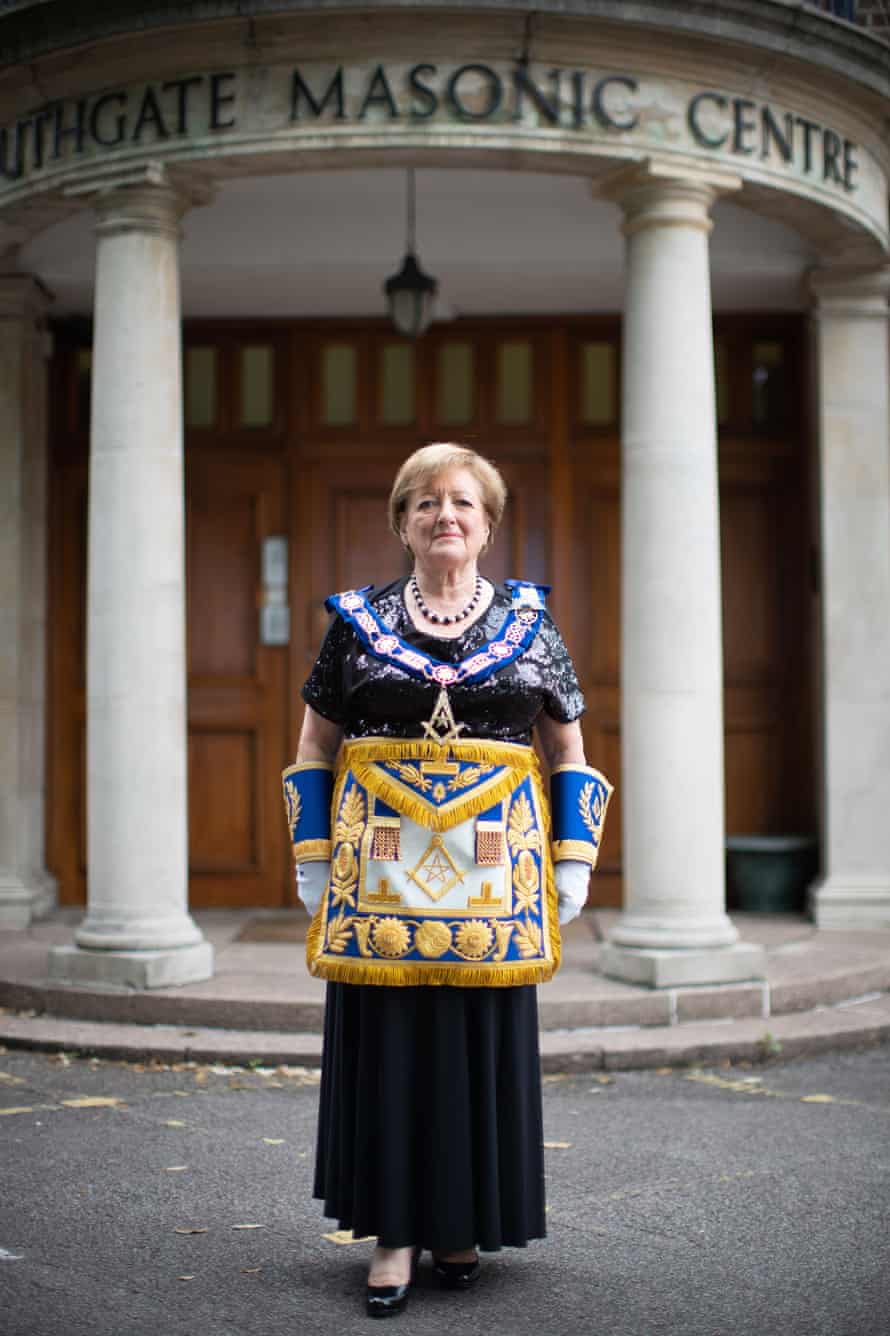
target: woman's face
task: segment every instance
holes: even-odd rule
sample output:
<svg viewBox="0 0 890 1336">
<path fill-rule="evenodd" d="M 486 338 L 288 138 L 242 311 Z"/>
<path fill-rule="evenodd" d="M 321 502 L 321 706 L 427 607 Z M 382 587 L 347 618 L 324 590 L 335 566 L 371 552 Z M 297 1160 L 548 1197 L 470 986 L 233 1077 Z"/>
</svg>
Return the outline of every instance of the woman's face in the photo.
<svg viewBox="0 0 890 1336">
<path fill-rule="evenodd" d="M 484 506 L 480 489 L 472 473 L 465 468 L 454 468 L 437 475 L 429 484 L 412 492 L 402 518 L 401 537 L 412 552 L 417 563 L 440 568 L 456 568 L 475 562 L 488 539 L 490 522 Z"/>
</svg>

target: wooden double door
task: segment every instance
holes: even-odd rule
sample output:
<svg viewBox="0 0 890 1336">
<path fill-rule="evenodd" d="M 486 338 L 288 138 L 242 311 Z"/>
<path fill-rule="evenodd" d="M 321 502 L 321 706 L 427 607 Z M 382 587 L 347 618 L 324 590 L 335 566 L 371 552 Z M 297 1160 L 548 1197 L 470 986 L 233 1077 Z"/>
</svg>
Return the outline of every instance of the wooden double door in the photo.
<svg viewBox="0 0 890 1336">
<path fill-rule="evenodd" d="M 619 325 L 614 321 L 462 323 L 407 345 L 376 324 L 193 326 L 186 329 L 185 368 L 190 881 L 192 908 L 292 905 L 295 901 L 280 789 L 280 771 L 292 758 L 303 713 L 299 694 L 328 621 L 323 599 L 335 589 L 388 582 L 405 570 L 403 550 L 386 528 L 386 501 L 394 472 L 411 448 L 432 439 L 463 439 L 496 460 L 511 493 L 505 519 L 483 569 L 493 580 L 513 575 L 555 585 L 553 606 L 577 666 L 588 704 L 584 727 L 588 757 L 617 782 L 617 795 L 592 896 L 596 904 L 621 904 L 619 630 L 620 473 L 618 461 Z M 811 761 L 808 617 L 806 454 L 793 408 L 800 342 L 794 325 L 737 322 L 724 332 L 732 347 L 730 384 L 724 384 L 721 465 L 726 675 L 727 829 L 766 831 L 808 827 L 815 798 Z M 85 551 L 89 351 L 62 328 L 54 367 L 51 558 L 50 781 L 48 860 L 67 903 L 84 902 L 86 874 L 84 752 Z M 767 344 L 786 381 L 765 424 L 757 423 L 753 388 L 764 382 L 754 348 Z M 275 600 L 289 612 L 287 643 L 270 643 L 262 607 Z M 283 639 L 280 616 L 271 641 Z M 270 589 L 270 555 L 277 587 Z"/>
</svg>

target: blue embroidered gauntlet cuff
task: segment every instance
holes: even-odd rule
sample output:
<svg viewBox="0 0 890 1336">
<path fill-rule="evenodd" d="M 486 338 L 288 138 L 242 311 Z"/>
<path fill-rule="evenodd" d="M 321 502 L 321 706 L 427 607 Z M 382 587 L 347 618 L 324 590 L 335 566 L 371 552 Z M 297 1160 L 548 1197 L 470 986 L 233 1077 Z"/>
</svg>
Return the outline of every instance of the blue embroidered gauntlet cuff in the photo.
<svg viewBox="0 0 890 1336">
<path fill-rule="evenodd" d="M 331 860 L 331 821 L 330 812 L 333 787 L 333 766 L 318 762 L 294 763 L 283 771 L 282 777 L 287 819 L 296 863 Z"/>
<path fill-rule="evenodd" d="M 601 837 L 612 786 L 599 771 L 587 766 L 566 765 L 558 767 L 551 773 L 552 853 L 554 863 L 567 860 L 583 861 L 594 868 L 597 862 Z"/>
</svg>

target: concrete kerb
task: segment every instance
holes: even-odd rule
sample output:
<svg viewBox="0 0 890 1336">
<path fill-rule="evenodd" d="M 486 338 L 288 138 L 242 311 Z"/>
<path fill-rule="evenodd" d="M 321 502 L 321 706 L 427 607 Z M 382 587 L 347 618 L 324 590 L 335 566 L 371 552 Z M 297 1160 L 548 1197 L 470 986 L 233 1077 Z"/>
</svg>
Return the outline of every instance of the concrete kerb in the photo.
<svg viewBox="0 0 890 1336">
<path fill-rule="evenodd" d="M 752 1020 L 694 1023 L 665 1027 L 598 1028 L 541 1032 L 541 1060 L 544 1073 L 609 1071 L 710 1065 L 726 1061 L 759 1062 L 873 1045 L 890 1040 L 890 996 L 882 994 L 848 1004 L 775 1018 L 768 1022 Z M 188 1061 L 314 1067 L 321 1063 L 321 1035 L 155 1025 L 123 1025 L 8 1014 L 0 1016 L 0 1043 L 11 1048 L 66 1052 L 124 1060 Z"/>
</svg>

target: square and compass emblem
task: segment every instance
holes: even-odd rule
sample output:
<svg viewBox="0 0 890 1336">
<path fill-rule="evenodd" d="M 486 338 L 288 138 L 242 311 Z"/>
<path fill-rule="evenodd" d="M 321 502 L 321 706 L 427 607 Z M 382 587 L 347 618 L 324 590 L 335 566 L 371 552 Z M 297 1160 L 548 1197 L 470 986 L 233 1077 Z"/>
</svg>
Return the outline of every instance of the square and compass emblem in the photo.
<svg viewBox="0 0 890 1336">
<path fill-rule="evenodd" d="M 466 874 L 456 863 L 447 848 L 441 835 L 437 833 L 432 836 L 429 844 L 414 868 L 406 870 L 405 876 L 435 903 L 456 886 L 464 882 Z"/>
</svg>

